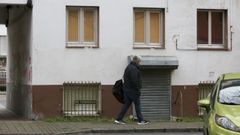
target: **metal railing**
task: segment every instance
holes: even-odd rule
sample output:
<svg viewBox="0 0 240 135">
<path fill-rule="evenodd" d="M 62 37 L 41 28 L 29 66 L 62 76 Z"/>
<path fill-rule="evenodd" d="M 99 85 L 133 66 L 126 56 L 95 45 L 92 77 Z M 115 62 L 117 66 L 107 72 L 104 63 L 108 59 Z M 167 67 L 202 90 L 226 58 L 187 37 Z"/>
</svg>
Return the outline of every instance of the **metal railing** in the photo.
<svg viewBox="0 0 240 135">
<path fill-rule="evenodd" d="M 101 85 L 100 83 L 92 82 L 65 82 L 63 85 L 63 114 L 66 116 L 97 116 L 100 114 L 101 110 L 101 104 L 100 100 L 101 90 Z"/>
<path fill-rule="evenodd" d="M 198 99 L 199 100 L 206 98 L 207 98 L 207 97 L 211 92 L 214 87 L 214 83 L 215 85 L 214 81 L 202 81 L 204 82 L 200 82 L 198 85 L 199 90 Z M 203 115 L 204 109 L 200 107 L 199 108 L 199 115 Z"/>
</svg>

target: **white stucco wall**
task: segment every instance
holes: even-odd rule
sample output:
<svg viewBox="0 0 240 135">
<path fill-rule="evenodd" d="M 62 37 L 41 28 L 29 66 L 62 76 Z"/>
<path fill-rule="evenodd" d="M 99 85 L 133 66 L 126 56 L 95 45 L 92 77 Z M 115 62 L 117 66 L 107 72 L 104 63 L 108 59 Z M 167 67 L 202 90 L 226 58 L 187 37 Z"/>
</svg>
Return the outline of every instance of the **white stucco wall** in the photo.
<svg viewBox="0 0 240 135">
<path fill-rule="evenodd" d="M 90 0 L 33 0 L 33 51 L 32 55 L 33 67 L 33 76 L 32 81 L 33 85 L 50 85 L 61 84 L 65 81 L 99 81 L 103 84 L 113 84 L 115 80 L 121 78 L 125 67 L 127 64 L 127 56 L 132 55 L 147 55 L 170 56 L 177 56 L 179 63 L 179 68 L 172 73 L 172 85 L 195 85 L 202 81 L 211 80 L 215 80 L 220 74 L 230 72 L 240 72 L 240 63 L 238 59 L 240 55 L 240 26 L 240 2 L 237 0 L 210 0 L 206 1 L 182 0 L 127 0 Z M 173 39 L 174 35 L 178 35 L 178 47 L 184 49 L 197 49 L 196 38 L 196 14 L 197 9 L 228 9 L 228 28 L 233 25 L 233 32 L 232 51 L 184 51 L 176 50 L 176 46 Z M 96 49 L 90 48 L 66 48 L 66 6 L 99 6 L 99 34 L 100 48 Z M 142 7 L 165 8 L 165 42 L 166 49 L 133 49 L 133 7 Z M 230 46 L 230 29 L 228 41 Z"/>
</svg>

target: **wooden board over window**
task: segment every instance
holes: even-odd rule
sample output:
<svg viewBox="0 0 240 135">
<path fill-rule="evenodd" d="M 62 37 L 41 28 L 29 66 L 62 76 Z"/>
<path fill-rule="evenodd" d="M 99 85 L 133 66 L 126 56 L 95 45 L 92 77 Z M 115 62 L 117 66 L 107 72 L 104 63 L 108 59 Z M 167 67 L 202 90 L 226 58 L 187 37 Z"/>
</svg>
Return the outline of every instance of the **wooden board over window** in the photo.
<svg viewBox="0 0 240 135">
<path fill-rule="evenodd" d="M 150 48 L 152 47 L 161 48 L 165 47 L 163 45 L 164 30 L 164 24 L 163 10 L 159 9 L 147 9 L 135 8 L 134 11 L 134 47 L 139 48 Z"/>
<path fill-rule="evenodd" d="M 78 14 L 78 10 L 76 9 L 70 9 L 68 12 L 68 41 L 75 42 L 73 41 L 78 41 L 78 36 L 79 38 L 78 31 L 79 27 Z"/>
<path fill-rule="evenodd" d="M 145 31 L 144 28 L 145 24 L 144 19 L 145 21 L 144 17 L 145 19 L 144 14 L 144 12 L 135 12 L 135 42 L 143 43 L 144 41 L 144 35 Z"/>
<path fill-rule="evenodd" d="M 158 13 L 150 13 L 150 42 L 153 43 L 158 43 L 160 42 L 160 38 L 159 40 L 160 36 L 160 14 Z"/>
<path fill-rule="evenodd" d="M 84 41 L 89 42 L 93 42 L 94 40 L 94 11 L 92 10 L 85 10 L 84 13 Z"/>
<path fill-rule="evenodd" d="M 90 7 L 67 7 L 67 47 L 81 47 L 85 46 L 90 47 L 98 47 L 98 8 Z"/>
</svg>

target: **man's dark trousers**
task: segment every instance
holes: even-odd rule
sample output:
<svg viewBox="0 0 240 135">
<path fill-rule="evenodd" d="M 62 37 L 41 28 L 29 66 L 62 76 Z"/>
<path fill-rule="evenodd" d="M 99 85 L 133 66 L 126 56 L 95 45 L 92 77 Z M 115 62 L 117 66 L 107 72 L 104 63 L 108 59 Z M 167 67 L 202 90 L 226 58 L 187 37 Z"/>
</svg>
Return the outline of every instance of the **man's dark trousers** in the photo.
<svg viewBox="0 0 240 135">
<path fill-rule="evenodd" d="M 137 116 L 139 122 L 143 121 L 143 117 L 141 113 L 140 102 L 140 95 L 136 95 L 135 93 L 125 91 L 124 94 L 124 105 L 122 107 L 121 111 L 118 116 L 117 119 L 119 121 L 121 121 L 128 110 L 129 107 L 131 106 L 132 102 L 134 103 Z"/>
</svg>

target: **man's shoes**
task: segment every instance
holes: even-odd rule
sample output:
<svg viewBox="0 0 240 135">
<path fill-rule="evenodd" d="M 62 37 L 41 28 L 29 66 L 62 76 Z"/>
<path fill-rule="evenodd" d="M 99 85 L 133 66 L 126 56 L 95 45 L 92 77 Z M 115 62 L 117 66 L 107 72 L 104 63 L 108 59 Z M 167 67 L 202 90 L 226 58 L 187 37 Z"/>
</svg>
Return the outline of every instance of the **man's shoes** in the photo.
<svg viewBox="0 0 240 135">
<path fill-rule="evenodd" d="M 143 121 L 136 123 L 139 125 L 145 125 L 151 123 L 149 121 L 143 120 Z"/>
<path fill-rule="evenodd" d="M 123 125 L 127 124 L 123 121 L 115 120 L 114 122 L 117 124 Z"/>
</svg>

